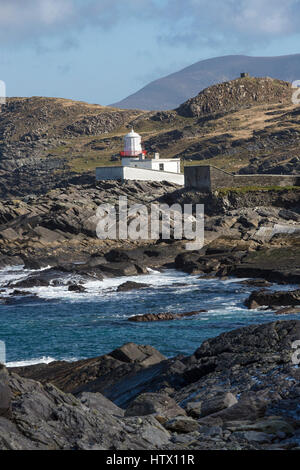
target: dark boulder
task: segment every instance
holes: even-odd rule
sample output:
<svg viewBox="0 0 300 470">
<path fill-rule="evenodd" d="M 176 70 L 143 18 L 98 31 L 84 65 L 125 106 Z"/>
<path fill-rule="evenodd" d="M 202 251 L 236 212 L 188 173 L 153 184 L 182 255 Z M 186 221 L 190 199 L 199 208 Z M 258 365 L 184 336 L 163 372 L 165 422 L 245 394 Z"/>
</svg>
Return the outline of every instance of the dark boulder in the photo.
<svg viewBox="0 0 300 470">
<path fill-rule="evenodd" d="M 266 306 L 271 308 L 283 306 L 293 306 L 300 305 L 300 288 L 292 291 L 279 291 L 275 292 L 267 290 L 262 289 L 262 290 L 252 292 L 248 299 L 245 300 L 245 304 L 249 309 L 253 309 L 257 308 L 261 306 Z"/>
<path fill-rule="evenodd" d="M 145 393 L 140 395 L 130 403 L 128 407 L 125 412 L 125 417 L 134 416 L 142 416 L 152 414 L 156 415 L 162 422 L 165 417 L 165 420 L 181 415 L 185 416 L 186 414 L 184 409 L 177 405 L 176 401 L 170 397 L 165 393 Z"/>
<path fill-rule="evenodd" d="M 272 283 L 264 279 L 246 279 L 248 280 L 240 281 L 240 284 L 242 284 L 253 287 L 269 287 L 273 284 Z"/>
<path fill-rule="evenodd" d="M 214 397 L 210 399 L 205 399 L 200 401 L 190 402 L 186 405 L 187 413 L 194 418 L 200 418 L 216 413 L 232 406 L 239 402 L 237 399 L 232 393 L 228 392 L 221 392 Z"/>
<path fill-rule="evenodd" d="M 258 397 L 254 394 L 248 394 L 243 397 L 240 401 L 234 404 L 219 411 L 202 418 L 198 421 L 202 424 L 213 424 L 213 423 L 221 425 L 225 423 L 229 423 L 237 421 L 246 420 L 256 420 L 265 416 L 266 411 L 267 407 L 266 401 Z"/>
<path fill-rule="evenodd" d="M 125 251 L 117 249 L 113 249 L 104 255 L 106 260 L 110 262 L 122 262 L 127 261 L 130 259 L 128 255 Z"/>
<path fill-rule="evenodd" d="M 8 295 L 13 296 L 35 296 L 38 294 L 33 294 L 33 293 L 29 291 L 19 290 L 16 289 Z"/>
<path fill-rule="evenodd" d="M 191 433 L 195 431 L 198 431 L 199 427 L 199 425 L 197 421 L 190 417 L 186 416 L 178 416 L 176 417 L 171 419 L 164 425 L 166 429 L 172 432 L 174 432 L 178 434 L 182 434 Z"/>
<path fill-rule="evenodd" d="M 85 287 L 79 284 L 72 284 L 68 286 L 68 291 L 73 292 L 83 293 L 87 291 L 86 290 Z"/>
<path fill-rule="evenodd" d="M 160 362 L 166 358 L 161 353 L 151 346 L 147 345 L 138 345 L 134 343 L 126 343 L 121 347 L 116 349 L 110 353 L 110 356 L 123 362 L 132 363 L 138 363 L 144 366 L 152 365 Z"/>
<path fill-rule="evenodd" d="M 113 277 L 130 276 L 139 274 L 138 273 L 138 269 L 137 268 L 133 263 L 129 262 L 110 262 L 104 265 L 100 267 L 102 271 L 106 276 Z"/>
<path fill-rule="evenodd" d="M 124 410 L 118 407 L 112 402 L 105 397 L 105 396 L 100 393 L 83 392 L 76 397 L 81 401 L 81 403 L 91 409 L 109 412 L 112 416 L 121 417 L 124 415 Z"/>
<path fill-rule="evenodd" d="M 131 281 L 128 281 L 118 286 L 117 291 L 118 292 L 126 292 L 128 291 L 140 289 L 149 287 L 147 284 L 143 283 L 139 283 Z"/>
<path fill-rule="evenodd" d="M 22 288 L 42 287 L 46 287 L 50 285 L 50 281 L 41 276 L 37 275 L 32 275 L 32 276 L 14 283 L 11 286 L 11 287 Z M 6 286 L 10 287 L 10 285 Z"/>
<path fill-rule="evenodd" d="M 207 312 L 208 311 L 203 309 L 201 310 L 196 311 L 181 313 L 176 313 L 166 312 L 155 314 L 150 314 L 136 315 L 128 318 L 129 321 L 136 322 L 144 322 L 161 321 L 165 321 L 179 319 L 186 317 L 189 317 L 197 315 L 201 313 Z"/>
</svg>

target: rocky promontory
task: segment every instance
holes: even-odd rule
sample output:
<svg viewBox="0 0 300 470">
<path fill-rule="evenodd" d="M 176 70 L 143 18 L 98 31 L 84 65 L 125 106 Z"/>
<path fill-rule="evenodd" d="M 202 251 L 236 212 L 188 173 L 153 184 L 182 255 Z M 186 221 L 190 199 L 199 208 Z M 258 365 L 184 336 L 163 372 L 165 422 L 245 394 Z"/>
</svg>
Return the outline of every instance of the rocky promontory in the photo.
<svg viewBox="0 0 300 470">
<path fill-rule="evenodd" d="M 140 346 L 130 343 L 104 356 L 73 363 L 57 362 L 7 370 L 2 366 L 0 373 L 0 449 L 90 449 L 110 450 L 139 449 L 185 449 L 189 450 L 206 449 L 299 449 L 300 440 L 299 389 L 299 377 L 298 358 L 295 343 L 300 338 L 300 321 L 278 321 L 261 325 L 253 325 L 225 333 L 206 341 L 190 356 L 179 356 L 167 359 L 150 346 Z"/>
</svg>

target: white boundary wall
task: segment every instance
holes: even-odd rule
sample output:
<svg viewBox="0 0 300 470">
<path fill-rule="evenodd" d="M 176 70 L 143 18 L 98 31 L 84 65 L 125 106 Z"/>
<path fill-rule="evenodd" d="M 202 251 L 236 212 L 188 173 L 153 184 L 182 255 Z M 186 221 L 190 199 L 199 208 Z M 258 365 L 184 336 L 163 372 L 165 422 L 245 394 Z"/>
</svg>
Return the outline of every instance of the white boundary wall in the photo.
<svg viewBox="0 0 300 470">
<path fill-rule="evenodd" d="M 154 170 L 132 167 L 113 166 L 109 167 L 96 167 L 96 181 L 103 180 L 131 180 L 154 181 L 166 181 L 174 183 L 180 185 L 184 186 L 184 174 Z"/>
</svg>

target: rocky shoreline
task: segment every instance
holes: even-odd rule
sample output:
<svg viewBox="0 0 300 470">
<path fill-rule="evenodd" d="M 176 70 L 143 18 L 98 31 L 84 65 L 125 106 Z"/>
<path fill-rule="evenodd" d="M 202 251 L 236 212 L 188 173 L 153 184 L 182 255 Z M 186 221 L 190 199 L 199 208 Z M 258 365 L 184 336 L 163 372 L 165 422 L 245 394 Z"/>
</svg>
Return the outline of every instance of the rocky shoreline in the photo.
<svg viewBox="0 0 300 470">
<path fill-rule="evenodd" d="M 267 324 L 244 327 L 205 341 L 191 356 L 179 356 L 169 359 L 150 346 L 129 343 L 103 356 L 70 363 L 62 361 L 8 370 L 2 366 L 0 371 L 0 449 L 166 449 L 170 450 L 183 449 L 300 449 L 299 368 L 292 362 L 293 342 L 300 340 L 300 320 L 283 320 Z M 172 268 L 204 278 L 225 279 L 229 277 L 252 278 L 245 281 L 253 290 L 245 305 L 250 308 L 273 308 L 278 314 L 299 313 L 300 255 L 300 218 L 299 191 L 292 189 L 224 193 L 207 195 L 178 189 L 175 185 L 136 182 L 120 183 L 103 182 L 54 190 L 43 196 L 0 202 L 0 267 L 22 265 L 31 272 L 25 278 L 8 282 L 3 288 L 10 289 L 10 295 L 0 299 L 2 303 L 35 296 L 28 289 L 40 286 L 58 287 L 67 282 L 68 290 L 79 295 L 85 291 L 84 282 L 111 277 L 136 276 L 137 282 L 125 282 L 118 287 L 119 292 L 147 288 L 147 282 L 139 283 L 137 276 L 148 273 L 149 268 L 159 270 Z M 204 203 L 206 208 L 205 245 L 200 251 L 185 251 L 185 241 L 163 240 L 143 242 L 105 241 L 97 239 L 95 213 L 100 203 L 116 203 L 121 194 L 128 196 L 129 203 Z M 183 314 L 154 314 L 139 316 L 136 321 L 175 320 L 181 318 Z M 295 284 L 293 291 L 268 289 L 274 283 Z M 189 316 L 200 314 L 198 310 L 185 313 Z"/>
<path fill-rule="evenodd" d="M 161 270 L 173 268 L 186 273 L 208 278 L 225 279 L 229 277 L 252 278 L 253 289 L 270 286 L 274 283 L 300 285 L 300 214 L 299 189 L 260 190 L 244 192 L 234 191 L 207 194 L 179 189 L 176 185 L 153 182 L 114 182 L 96 183 L 53 190 L 41 197 L 34 196 L 20 200 L 12 200 L 0 203 L 0 266 L 22 265 L 31 271 L 26 278 L 9 282 L 1 287 L 11 289 L 9 297 L 0 295 L 0 303 L 9 304 L 24 297 L 27 302 L 31 295 L 28 289 L 43 286 L 59 287 L 66 283 L 70 292 L 85 293 L 84 283 L 90 280 L 101 280 L 112 277 L 133 276 L 146 275 L 150 269 Z M 117 204 L 120 195 L 127 195 L 128 204 L 143 203 L 148 207 L 154 203 L 205 204 L 205 244 L 201 250 L 185 251 L 185 240 L 99 240 L 96 235 L 97 216 L 96 211 L 101 203 Z M 272 306 L 280 313 L 298 313 L 299 297 L 294 302 L 257 302 L 257 306 Z M 130 281 L 119 286 L 118 291 L 129 291 L 133 289 L 146 288 L 148 284 Z M 154 311 L 151 320 L 162 320 Z M 281 311 L 280 307 L 289 307 L 288 311 Z"/>
<path fill-rule="evenodd" d="M 254 325 L 229 332 L 206 341 L 190 356 L 179 356 L 167 359 L 152 347 L 129 343 L 103 356 L 71 363 L 56 362 L 8 370 L 2 366 L 0 372 L 0 449 L 76 449 L 123 450 L 127 449 L 192 450 L 217 449 L 239 450 L 272 449 L 300 449 L 299 378 L 299 367 L 293 360 L 293 343 L 300 338 L 300 321 L 290 321 L 279 321 L 262 325 Z"/>
<path fill-rule="evenodd" d="M 0 202 L 0 267 L 23 264 L 28 269 L 50 268 L 39 275 L 35 273 L 28 283 L 32 284 L 54 282 L 63 273 L 76 275 L 86 278 L 97 278 L 147 274 L 146 268 L 162 269 L 168 267 L 174 267 L 187 273 L 220 277 L 229 276 L 261 278 L 274 282 L 300 284 L 300 208 L 299 189 L 262 190 L 250 191 L 246 193 L 235 191 L 211 195 L 179 189 L 176 185 L 152 182 L 101 182 L 96 184 L 69 187 L 50 191 L 47 195 Z M 205 204 L 205 245 L 201 250 L 190 252 L 185 251 L 185 240 L 136 240 L 99 240 L 96 235 L 96 209 L 103 203 L 118 204 L 118 198 L 123 195 L 128 196 L 128 204 L 143 203 L 148 207 L 154 203 Z"/>
</svg>

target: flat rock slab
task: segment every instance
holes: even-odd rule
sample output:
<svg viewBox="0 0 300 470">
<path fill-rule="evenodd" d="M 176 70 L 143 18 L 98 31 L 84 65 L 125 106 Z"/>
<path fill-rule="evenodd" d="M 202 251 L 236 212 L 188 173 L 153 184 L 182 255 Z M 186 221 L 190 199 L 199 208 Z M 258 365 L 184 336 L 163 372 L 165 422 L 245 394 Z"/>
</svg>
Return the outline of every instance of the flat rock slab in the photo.
<svg viewBox="0 0 300 470">
<path fill-rule="evenodd" d="M 207 312 L 207 310 L 203 309 L 201 310 L 195 311 L 182 313 L 178 313 L 174 314 L 169 312 L 160 313 L 156 314 L 152 314 L 136 315 L 128 318 L 128 321 L 137 322 L 142 322 L 163 321 L 181 319 L 181 318 L 194 316 L 199 314 Z"/>
</svg>

